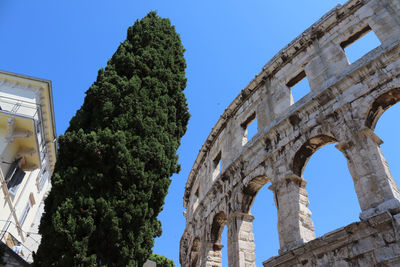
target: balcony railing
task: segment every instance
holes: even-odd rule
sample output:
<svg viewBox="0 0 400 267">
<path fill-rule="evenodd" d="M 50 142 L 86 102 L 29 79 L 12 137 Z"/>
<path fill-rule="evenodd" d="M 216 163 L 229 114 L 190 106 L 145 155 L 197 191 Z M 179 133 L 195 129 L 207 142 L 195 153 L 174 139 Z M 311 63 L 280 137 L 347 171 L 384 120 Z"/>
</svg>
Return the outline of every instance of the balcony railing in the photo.
<svg viewBox="0 0 400 267">
<path fill-rule="evenodd" d="M 22 117 L 28 118 L 34 120 L 35 130 L 35 134 L 37 137 L 40 153 L 40 161 L 42 162 L 46 154 L 47 150 L 46 150 L 42 117 L 41 106 L 38 104 L 31 102 L 5 96 L 0 96 L 0 113 L 3 113 L 11 115 L 16 115 Z"/>
<path fill-rule="evenodd" d="M 41 242 L 31 236 L 39 233 L 34 233 L 26 232 L 20 229 L 24 234 L 25 240 L 23 243 L 19 240 L 11 233 L 13 229 L 16 230 L 18 226 L 13 222 L 9 220 L 8 221 L 4 220 L 0 220 L 0 225 L 2 225 L 0 235 L 0 241 L 6 244 L 10 248 L 11 248 L 21 242 L 22 251 L 19 256 L 29 263 L 33 262 L 33 254 L 37 249 Z"/>
<path fill-rule="evenodd" d="M 0 107 L 2 111 L 6 111 L 7 112 L 16 114 L 32 118 L 39 120 L 40 106 L 35 103 L 5 96 L 0 96 Z"/>
</svg>

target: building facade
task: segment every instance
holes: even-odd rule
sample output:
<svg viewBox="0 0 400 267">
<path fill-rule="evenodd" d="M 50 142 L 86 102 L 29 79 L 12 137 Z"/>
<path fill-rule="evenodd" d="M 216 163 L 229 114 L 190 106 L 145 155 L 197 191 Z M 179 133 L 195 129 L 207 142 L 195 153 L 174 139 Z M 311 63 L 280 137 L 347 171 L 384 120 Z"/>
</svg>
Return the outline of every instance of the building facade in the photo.
<svg viewBox="0 0 400 267">
<path fill-rule="evenodd" d="M 22 252 L 20 256 L 28 262 L 32 262 L 32 252 L 37 250 L 40 240 L 38 232 L 38 227 L 43 209 L 43 201 L 51 187 L 50 178 L 55 166 L 57 145 L 51 82 L 46 80 L 0 71 L 0 182 L 1 186 L 0 195 L 0 237 L 1 241 L 11 248 L 19 242 L 22 242 Z"/>
</svg>

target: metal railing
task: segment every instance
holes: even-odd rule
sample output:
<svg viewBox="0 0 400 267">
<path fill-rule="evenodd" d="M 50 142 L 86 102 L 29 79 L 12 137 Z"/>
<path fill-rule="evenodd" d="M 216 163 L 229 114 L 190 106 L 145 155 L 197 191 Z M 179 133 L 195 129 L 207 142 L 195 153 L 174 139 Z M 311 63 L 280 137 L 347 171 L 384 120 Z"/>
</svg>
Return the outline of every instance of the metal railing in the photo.
<svg viewBox="0 0 400 267">
<path fill-rule="evenodd" d="M 42 114 L 41 108 L 40 104 L 36 104 L 36 103 L 14 98 L 5 96 L 0 96 L 0 113 L 4 113 L 12 115 L 18 115 L 24 117 L 30 118 L 34 120 L 35 132 L 37 139 L 40 151 L 40 159 L 42 162 L 46 154 L 46 150 L 43 125 Z"/>
<path fill-rule="evenodd" d="M 32 237 L 32 235 L 38 235 L 38 233 L 26 232 L 20 229 L 25 236 L 25 240 L 23 243 L 10 232 L 14 226 L 17 231 L 17 225 L 13 221 L 7 220 L 0 220 L 0 223 L 4 223 L 4 224 L 0 233 L 0 240 L 4 243 L 10 248 L 16 245 L 20 242 L 21 243 L 22 251 L 19 256 L 29 263 L 33 262 L 33 254 L 37 249 L 40 244 L 39 241 Z"/>
<path fill-rule="evenodd" d="M 0 106 L 2 111 L 6 111 L 10 113 L 18 114 L 29 117 L 37 119 L 39 119 L 40 105 L 36 104 L 36 103 L 23 100 L 5 96 L 0 96 Z"/>
</svg>

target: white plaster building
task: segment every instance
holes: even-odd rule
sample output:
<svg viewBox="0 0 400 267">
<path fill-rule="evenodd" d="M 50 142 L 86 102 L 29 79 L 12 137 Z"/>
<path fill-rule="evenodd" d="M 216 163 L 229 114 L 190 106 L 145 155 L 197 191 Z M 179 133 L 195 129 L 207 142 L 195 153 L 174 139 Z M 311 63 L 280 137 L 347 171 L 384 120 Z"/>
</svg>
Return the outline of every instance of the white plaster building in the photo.
<svg viewBox="0 0 400 267">
<path fill-rule="evenodd" d="M 11 247 L 18 241 L 22 242 L 23 251 L 21 256 L 28 262 L 32 262 L 32 251 L 36 251 L 40 241 L 38 233 L 38 226 L 43 210 L 43 201 L 51 187 L 50 178 L 54 168 L 57 146 L 52 94 L 51 81 L 0 71 L 0 182 L 2 190 L 0 190 L 0 240 Z"/>
</svg>

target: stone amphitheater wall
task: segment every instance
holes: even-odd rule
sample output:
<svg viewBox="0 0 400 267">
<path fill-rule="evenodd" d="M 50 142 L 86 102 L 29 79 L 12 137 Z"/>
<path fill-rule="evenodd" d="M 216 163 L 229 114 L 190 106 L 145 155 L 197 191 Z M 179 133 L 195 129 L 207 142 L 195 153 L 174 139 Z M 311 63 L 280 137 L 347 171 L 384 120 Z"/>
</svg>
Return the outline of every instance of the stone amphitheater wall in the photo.
<svg viewBox="0 0 400 267">
<path fill-rule="evenodd" d="M 228 226 L 228 266 L 255 266 L 255 249 L 252 223 L 251 206 L 258 191 L 267 184 L 273 192 L 278 216 L 278 229 L 280 246 L 279 255 L 264 262 L 264 266 L 374 266 L 379 263 L 383 266 L 400 265 L 400 251 L 398 214 L 400 210 L 400 195 L 398 187 L 389 171 L 389 167 L 379 147 L 382 141 L 374 132 L 375 125 L 385 110 L 400 101 L 400 0 L 350 0 L 346 4 L 337 6 L 325 15 L 273 57 L 225 110 L 200 150 L 187 180 L 184 197 L 186 225 L 180 244 L 180 262 L 182 266 L 222 266 L 221 253 L 221 235 L 224 225 Z M 361 210 L 360 221 L 316 239 L 311 213 L 307 207 L 309 203 L 303 171 L 308 160 L 318 148 L 333 142 L 346 158 Z M 351 64 L 344 49 L 371 30 L 382 44 Z M 291 91 L 292 86 L 306 77 L 311 91 L 295 103 Z M 247 128 L 253 120 L 257 120 L 257 134 L 247 141 Z"/>
</svg>

